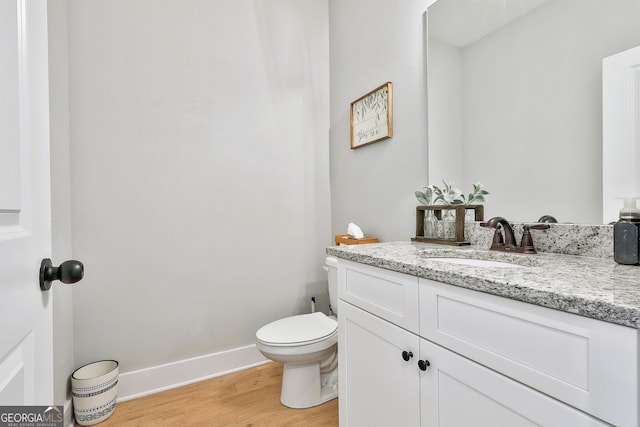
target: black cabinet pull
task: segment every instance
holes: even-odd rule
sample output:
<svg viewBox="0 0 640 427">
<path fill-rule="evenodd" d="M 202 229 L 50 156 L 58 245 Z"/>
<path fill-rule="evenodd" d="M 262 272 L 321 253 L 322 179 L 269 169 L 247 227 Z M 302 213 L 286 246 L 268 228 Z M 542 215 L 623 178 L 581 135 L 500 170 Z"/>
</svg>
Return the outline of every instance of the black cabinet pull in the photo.
<svg viewBox="0 0 640 427">
<path fill-rule="evenodd" d="M 402 357 L 404 361 L 409 361 L 412 357 L 413 359 L 413 353 L 411 352 L 403 351 L 402 353 Z"/>
<path fill-rule="evenodd" d="M 425 371 L 429 368 L 430 364 L 431 363 L 427 360 L 419 360 L 418 362 L 418 366 L 420 370 Z"/>
</svg>

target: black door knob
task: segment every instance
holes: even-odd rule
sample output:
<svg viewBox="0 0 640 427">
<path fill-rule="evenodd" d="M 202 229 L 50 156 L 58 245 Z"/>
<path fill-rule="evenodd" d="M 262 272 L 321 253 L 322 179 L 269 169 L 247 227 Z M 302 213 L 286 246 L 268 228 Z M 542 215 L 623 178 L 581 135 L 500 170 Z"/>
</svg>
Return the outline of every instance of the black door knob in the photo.
<svg viewBox="0 0 640 427">
<path fill-rule="evenodd" d="M 427 360 L 419 360 L 418 363 L 419 370 L 426 371 L 430 365 L 430 362 Z"/>
<path fill-rule="evenodd" d="M 403 351 L 402 353 L 402 357 L 404 361 L 408 361 L 413 357 L 413 353 L 411 352 Z"/>
<path fill-rule="evenodd" d="M 84 272 L 84 266 L 80 261 L 72 260 L 65 261 L 58 267 L 53 266 L 51 259 L 47 258 L 42 260 L 39 275 L 41 291 L 49 290 L 53 281 L 58 280 L 67 284 L 72 284 L 77 282 L 83 278 Z"/>
</svg>

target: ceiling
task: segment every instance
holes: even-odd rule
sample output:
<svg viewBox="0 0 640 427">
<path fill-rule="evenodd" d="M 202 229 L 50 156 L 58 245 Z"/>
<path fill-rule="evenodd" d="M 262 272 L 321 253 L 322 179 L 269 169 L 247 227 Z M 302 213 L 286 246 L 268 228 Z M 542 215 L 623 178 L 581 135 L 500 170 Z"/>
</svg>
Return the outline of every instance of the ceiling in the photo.
<svg viewBox="0 0 640 427">
<path fill-rule="evenodd" d="M 428 36 L 457 47 L 463 47 L 474 42 L 550 1 L 551 0 L 438 0 L 428 8 Z M 437 19 L 431 18 L 437 14 Z"/>
</svg>

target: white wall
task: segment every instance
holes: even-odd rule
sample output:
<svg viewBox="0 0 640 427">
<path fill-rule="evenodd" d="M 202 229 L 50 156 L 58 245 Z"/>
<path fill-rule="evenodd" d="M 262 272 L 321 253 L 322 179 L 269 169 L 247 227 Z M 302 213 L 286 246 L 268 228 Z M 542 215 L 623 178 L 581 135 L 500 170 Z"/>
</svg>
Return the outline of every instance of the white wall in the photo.
<svg viewBox="0 0 640 427">
<path fill-rule="evenodd" d="M 48 10 L 50 94 L 50 120 L 51 172 L 52 256 L 55 266 L 72 257 L 71 237 L 72 231 L 71 223 L 69 145 L 68 73 L 66 0 L 48 3 Z M 54 371 L 54 404 L 65 405 L 65 425 L 69 424 L 71 417 L 70 375 L 75 368 L 73 346 L 73 311 L 71 286 L 58 283 L 52 287 L 53 297 Z"/>
<path fill-rule="evenodd" d="M 428 166 L 429 178 L 428 183 L 443 188 L 443 180 L 455 183 L 457 187 L 462 188 L 461 184 L 466 182 L 464 171 L 460 166 L 465 154 L 463 147 L 464 142 L 463 121 L 462 58 L 462 53 L 460 49 L 432 38 L 428 39 L 428 58 L 438 59 L 428 61 L 428 140 L 438 142 L 429 144 L 429 162 Z M 471 188 L 464 187 L 465 192 Z"/>
<path fill-rule="evenodd" d="M 322 268 L 325 247 L 331 243 L 328 134 L 329 123 L 328 6 L 325 0 L 229 0 L 223 1 L 191 0 L 69 0 L 69 44 L 73 255 L 85 263 L 85 282 L 73 290 L 76 365 L 105 358 L 119 359 L 123 373 L 254 344 L 256 330 L 269 321 L 308 310 L 310 295 L 325 296 L 327 279 Z"/>
<path fill-rule="evenodd" d="M 424 13 L 428 3 L 423 0 L 406 0 L 399 6 L 396 0 L 330 0 L 331 110 L 331 185 L 333 234 L 344 233 L 349 222 L 354 222 L 361 226 L 366 235 L 376 236 L 384 241 L 406 240 L 415 235 L 415 208 L 417 202 L 413 193 L 427 183 L 427 116 L 424 32 Z M 393 137 L 354 150 L 350 149 L 349 109 L 350 103 L 386 81 L 393 82 Z"/>
</svg>

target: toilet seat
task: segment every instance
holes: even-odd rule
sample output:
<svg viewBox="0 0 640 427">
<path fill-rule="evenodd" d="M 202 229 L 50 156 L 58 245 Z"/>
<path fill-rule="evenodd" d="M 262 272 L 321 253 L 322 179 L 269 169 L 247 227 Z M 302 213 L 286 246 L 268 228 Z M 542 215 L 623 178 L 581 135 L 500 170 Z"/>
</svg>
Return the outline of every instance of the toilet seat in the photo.
<svg viewBox="0 0 640 427">
<path fill-rule="evenodd" d="M 322 312 L 293 316 L 274 321 L 262 327 L 256 332 L 256 336 L 259 341 L 270 346 L 292 346 L 307 345 L 326 340 L 337 334 L 338 323 L 333 319 L 328 317 Z"/>
</svg>

